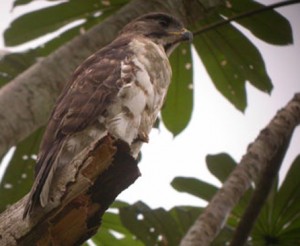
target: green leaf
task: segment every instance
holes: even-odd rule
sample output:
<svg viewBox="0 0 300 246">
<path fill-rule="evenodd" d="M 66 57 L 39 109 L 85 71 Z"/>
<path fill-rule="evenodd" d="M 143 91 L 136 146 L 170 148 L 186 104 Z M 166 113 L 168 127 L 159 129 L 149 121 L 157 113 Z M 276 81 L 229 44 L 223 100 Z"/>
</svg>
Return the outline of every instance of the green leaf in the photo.
<svg viewBox="0 0 300 246">
<path fill-rule="evenodd" d="M 60 4 L 53 6 L 34 11 L 19 17 L 12 22 L 10 27 L 4 31 L 4 37 L 6 45 L 13 46 L 18 45 L 36 38 L 44 35 L 50 32 L 55 31 L 59 28 L 64 26 L 76 20 L 82 20 L 94 15 L 106 8 L 109 8 L 114 5 L 107 6 L 100 1 L 96 0 L 88 0 L 84 1 L 78 0 L 71 0 L 73 1 L 64 2 Z M 128 1 L 122 0 L 118 1 L 113 1 L 119 4 L 123 4 Z"/>
<path fill-rule="evenodd" d="M 58 36 L 43 44 L 33 49 L 20 53 L 12 53 L 4 54 L 0 60 L 0 86 L 1 86 L 15 78 L 19 74 L 38 61 L 39 58 L 47 56 L 58 48 L 63 45 L 74 37 L 80 34 L 81 30 L 87 30 L 93 26 L 99 23 L 117 10 L 121 6 L 117 5 L 103 11 L 102 15 L 95 17 L 88 18 L 86 22 L 75 27 L 69 29 Z"/>
<path fill-rule="evenodd" d="M 15 6 L 25 5 L 35 0 L 15 0 L 13 4 L 13 8 L 17 7 Z"/>
<path fill-rule="evenodd" d="M 175 207 L 170 211 L 160 208 L 151 210 L 148 206 L 141 202 L 138 202 L 133 205 L 128 207 L 124 207 L 120 209 L 120 216 L 123 223 L 130 231 L 146 245 L 168 245 L 172 246 L 179 245 L 181 239 L 188 229 L 199 215 L 201 210 L 200 208 L 188 207 Z"/>
<path fill-rule="evenodd" d="M 129 206 L 129 203 L 123 201 L 117 200 L 115 200 L 110 206 L 110 208 L 120 208 L 124 207 Z"/>
<path fill-rule="evenodd" d="M 226 153 L 220 153 L 222 154 L 212 155 L 207 155 L 206 158 L 206 163 L 209 170 L 220 182 L 224 183 L 229 176 L 232 171 L 237 167 L 237 163 L 235 161 L 231 156 Z M 252 193 L 252 189 L 251 189 L 246 192 L 232 211 L 231 213 L 231 217 L 229 218 L 228 223 L 231 226 L 236 226 L 238 222 L 236 218 L 241 216 L 247 206 L 250 199 Z"/>
<path fill-rule="evenodd" d="M 119 209 L 130 205 L 126 202 L 121 201 L 117 199 L 110 207 L 108 211 L 103 215 L 102 220 L 102 224 L 99 231 L 96 235 L 92 237 L 92 241 L 98 245 L 108 246 L 112 245 L 131 246 L 143 246 L 142 242 L 136 239 L 136 237 L 122 224 L 118 210 L 113 209 Z M 110 212 L 112 211 L 116 211 L 118 212 Z"/>
<path fill-rule="evenodd" d="M 57 49 L 58 48 L 63 45 L 74 37 L 80 35 L 81 31 L 86 31 L 95 25 L 100 23 L 110 15 L 112 14 L 119 9 L 119 6 L 115 7 L 112 7 L 108 9 L 104 10 L 100 16 L 87 18 L 85 22 L 79 25 L 69 29 L 58 36 L 57 36 L 33 50 L 37 57 L 38 56 L 46 56 Z"/>
<path fill-rule="evenodd" d="M 112 245 L 129 246 L 143 246 L 143 243 L 140 241 L 122 224 L 119 213 L 111 212 L 113 208 L 114 209 L 118 209 L 130 206 L 127 202 L 116 200 L 112 204 L 107 212 L 103 215 L 102 220 L 102 224 L 98 233 L 91 238 L 94 243 L 99 246 L 108 246 Z"/>
<path fill-rule="evenodd" d="M 132 234 L 122 225 L 119 214 L 112 213 L 110 212 L 106 212 L 102 218 L 102 225 L 99 231 L 96 235 L 92 237 L 92 241 L 96 243 L 99 245 L 108 246 L 112 245 L 131 246 L 131 245 L 136 246 L 140 246 L 144 245 L 139 240 L 135 239 L 134 235 Z M 114 234 L 119 233 L 116 235 Z"/>
<path fill-rule="evenodd" d="M 36 0 L 14 0 L 13 4 L 13 8 L 19 6 L 28 4 L 35 1 Z M 55 2 L 53 1 L 60 2 L 58 1 L 63 2 L 66 0 L 45 0 L 49 2 Z"/>
<path fill-rule="evenodd" d="M 283 183 L 278 192 L 275 196 L 274 201 L 275 204 L 273 214 L 273 223 L 280 227 L 285 226 L 287 222 L 294 218 L 295 214 L 299 213 L 300 199 L 300 180 L 298 176 L 300 172 L 300 155 L 294 161 L 287 174 L 285 178 Z"/>
<path fill-rule="evenodd" d="M 34 173 L 33 168 L 35 164 L 35 159 L 38 151 L 40 140 L 44 129 L 39 129 L 31 135 L 16 146 L 16 149 L 2 180 L 0 187 L 0 212 L 6 209 L 7 205 L 11 204 L 15 202 L 25 195 L 30 189 L 33 182 L 33 175 Z"/>
<path fill-rule="evenodd" d="M 112 243 L 116 244 L 118 243 L 118 239 L 109 231 L 108 230 L 104 230 L 100 228 L 100 231 L 94 236 L 90 239 L 98 246 L 107 246 L 112 244 Z"/>
<path fill-rule="evenodd" d="M 36 0 L 15 0 L 13 3 L 13 8 L 16 8 L 14 7 L 25 5 L 35 1 Z M 61 1 L 62 2 L 65 0 L 45 0 L 51 2 L 57 1 Z"/>
<path fill-rule="evenodd" d="M 120 233 L 125 234 L 129 233 L 127 229 L 123 227 L 118 214 L 106 212 L 103 216 L 102 218 L 104 223 L 103 222 L 102 228 L 104 228 L 116 231 Z"/>
<path fill-rule="evenodd" d="M 203 210 L 204 209 L 199 207 L 183 206 L 178 206 L 171 209 L 170 212 L 174 219 L 177 221 L 178 227 L 183 235 L 184 235 L 195 221 L 196 219 L 200 214 Z"/>
<path fill-rule="evenodd" d="M 270 9 L 270 10 L 251 15 L 245 18 L 239 19 L 235 21 L 250 31 L 251 31 L 253 35 L 268 43 L 278 45 L 287 45 L 293 43 L 292 29 L 288 20 L 274 9 Z M 238 14 L 246 12 L 250 10 L 254 10 L 259 9 L 266 6 L 262 4 L 251 0 L 246 0 L 242 1 L 238 0 L 231 0 L 230 3 L 230 7 L 221 8 L 220 14 L 229 18 Z"/>
<path fill-rule="evenodd" d="M 207 166 L 209 170 L 215 177 L 219 179 L 219 181 L 223 183 L 236 166 L 237 164 L 232 158 L 232 157 L 225 153 L 220 153 L 222 154 L 214 155 L 208 155 L 206 156 L 206 160 Z"/>
<path fill-rule="evenodd" d="M 31 65 L 36 62 L 36 58 L 34 54 L 35 53 L 28 51 L 30 52 L 18 53 L 11 53 L 3 54 L 0 60 L 0 87 L 2 86 L 11 80 L 26 69 Z"/>
<path fill-rule="evenodd" d="M 120 4 L 126 0 L 116 0 L 112 2 L 119 4 L 113 5 L 109 8 L 103 10 L 101 15 L 96 17 L 91 17 L 87 18 L 85 22 L 79 25 L 69 29 L 58 36 L 55 37 L 49 41 L 33 49 L 24 52 L 18 53 L 12 53 L 2 54 L 0 61 L 0 87 L 15 78 L 19 74 L 38 61 L 39 58 L 47 56 L 58 48 L 63 45 L 74 37 L 80 34 L 82 30 L 86 31 L 93 26 L 101 22 L 110 15 L 120 8 Z"/>
<path fill-rule="evenodd" d="M 171 186 L 178 191 L 183 192 L 185 192 L 205 200 L 210 202 L 210 200 L 216 192 L 217 192 L 218 188 L 210 184 L 195 178 L 177 177 L 171 182 Z"/>
<path fill-rule="evenodd" d="M 151 210 L 148 207 L 140 202 L 139 204 L 136 204 L 129 207 L 125 207 L 120 209 L 120 217 L 123 224 L 130 231 L 135 235 L 136 235 L 138 239 L 142 241 L 147 245 L 154 245 L 157 240 L 158 234 L 154 231 L 150 230 L 150 224 L 147 220 L 141 221 L 141 218 L 145 218 L 144 217 L 141 212 L 140 206 L 141 203 L 144 207 L 142 211 L 147 210 Z"/>
<path fill-rule="evenodd" d="M 213 241 L 211 244 L 211 246 L 218 246 L 225 245 L 229 245 L 230 242 L 234 234 L 234 229 L 226 225 L 224 227 L 218 235 Z"/>
<path fill-rule="evenodd" d="M 279 245 L 297 245 L 300 239 L 300 213 L 299 209 L 300 205 L 300 193 L 299 188 L 300 182 L 297 174 L 300 172 L 300 156 L 298 156 L 292 164 L 281 186 L 277 192 L 273 190 L 262 210 L 253 230 L 252 236 L 254 241 L 266 245 L 270 242 L 271 239 Z M 274 184 L 277 188 L 277 183 Z"/>
<path fill-rule="evenodd" d="M 244 111 L 247 104 L 246 99 L 246 95 L 245 82 L 248 81 L 254 86 L 260 90 L 269 93 L 273 87 L 270 79 L 267 74 L 264 63 L 260 53 L 254 45 L 241 32 L 231 25 L 229 23 L 228 25 L 216 28 L 194 38 L 194 45 L 210 76 L 217 89 L 239 110 Z M 213 21 L 220 21 L 220 17 L 214 17 Z"/>
<path fill-rule="evenodd" d="M 172 80 L 167 96 L 165 104 L 162 110 L 162 119 L 167 129 L 172 132 L 175 137 L 177 135 L 185 129 L 189 122 L 191 117 L 193 106 L 193 72 L 191 52 L 191 46 L 188 44 L 181 44 L 173 53 L 170 58 L 170 62 L 173 70 Z"/>
</svg>

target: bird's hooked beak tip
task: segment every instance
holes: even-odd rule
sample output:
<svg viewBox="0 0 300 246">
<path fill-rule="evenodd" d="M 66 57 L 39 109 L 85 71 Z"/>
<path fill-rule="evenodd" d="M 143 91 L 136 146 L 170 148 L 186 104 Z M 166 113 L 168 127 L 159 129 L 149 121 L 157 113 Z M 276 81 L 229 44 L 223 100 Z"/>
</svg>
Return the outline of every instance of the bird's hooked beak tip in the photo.
<svg viewBox="0 0 300 246">
<path fill-rule="evenodd" d="M 180 31 L 173 32 L 169 32 L 170 35 L 174 35 L 176 37 L 177 41 L 177 42 L 182 41 L 189 41 L 191 43 L 193 40 L 193 33 L 188 30 L 184 28 Z"/>
<path fill-rule="evenodd" d="M 193 41 L 193 33 L 187 30 L 188 29 L 183 29 L 183 31 L 181 33 L 183 40 L 191 42 Z"/>
</svg>

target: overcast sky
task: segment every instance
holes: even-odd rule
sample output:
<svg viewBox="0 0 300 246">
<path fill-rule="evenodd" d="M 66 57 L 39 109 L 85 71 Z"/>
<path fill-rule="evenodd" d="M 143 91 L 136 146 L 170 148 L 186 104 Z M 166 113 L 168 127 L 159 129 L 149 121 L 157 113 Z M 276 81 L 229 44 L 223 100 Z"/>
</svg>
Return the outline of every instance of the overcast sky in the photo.
<svg viewBox="0 0 300 246">
<path fill-rule="evenodd" d="M 271 96 L 259 91 L 247 84 L 248 106 L 244 115 L 238 111 L 215 89 L 199 59 L 195 58 L 194 69 L 195 73 L 194 86 L 195 95 L 192 119 L 188 127 L 178 136 L 174 139 L 170 133 L 162 127 L 160 131 L 156 130 L 152 131 L 149 144 L 143 145 L 143 159 L 140 165 L 142 176 L 127 190 L 118 197 L 129 202 L 134 202 L 138 200 L 142 200 L 152 207 L 157 207 L 161 206 L 169 208 L 175 205 L 201 205 L 198 199 L 174 191 L 169 184 L 175 176 L 188 176 L 197 178 L 220 185 L 208 172 L 205 165 L 205 155 L 223 152 L 230 154 L 236 161 L 240 160 L 242 155 L 246 152 L 247 145 L 255 139 L 259 132 L 270 120 L 275 114 L 277 110 L 284 106 L 293 96 L 295 92 L 300 91 L 299 71 L 300 59 L 300 4 L 277 9 L 278 11 L 287 17 L 292 24 L 294 39 L 294 45 L 281 47 L 267 44 L 255 38 L 246 30 L 247 35 L 258 47 L 262 54 L 266 64 L 267 70 L 274 86 Z M 26 7 L 20 7 L 11 12 L 12 0 L 0 1 L 0 33 L 4 30 L 12 19 L 26 11 Z M 297 128 L 282 169 L 287 170 L 289 164 L 299 152 L 300 141 L 300 132 Z M 29 8 L 38 8 L 45 3 L 41 0 L 31 4 Z M 0 43 L 0 50 L 12 48 L 4 47 L 2 37 Z M 23 45 L 11 50 L 18 50 L 24 49 Z M 267 4 L 275 1 L 260 1 Z M 29 44 L 36 47 L 37 42 Z"/>
</svg>

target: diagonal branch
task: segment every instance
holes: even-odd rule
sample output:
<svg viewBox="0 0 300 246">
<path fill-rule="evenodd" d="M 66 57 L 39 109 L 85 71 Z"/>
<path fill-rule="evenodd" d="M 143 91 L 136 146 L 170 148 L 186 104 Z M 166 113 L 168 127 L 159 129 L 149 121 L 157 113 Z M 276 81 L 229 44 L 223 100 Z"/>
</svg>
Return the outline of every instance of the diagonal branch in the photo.
<svg viewBox="0 0 300 246">
<path fill-rule="evenodd" d="M 258 180 L 256 187 L 247 207 L 238 225 L 233 236 L 230 246 L 240 246 L 245 244 L 251 231 L 268 196 L 279 171 L 283 160 L 288 149 L 290 141 L 292 136 L 292 132 L 290 132 L 291 135 L 286 137 L 283 141 L 281 146 L 278 150 L 276 154 L 269 160 L 263 168 Z"/>
<path fill-rule="evenodd" d="M 279 157 L 283 153 L 289 141 L 296 126 L 300 124 L 300 92 L 294 96 L 294 97 L 283 109 L 279 111 L 267 126 L 261 131 L 259 135 L 253 143 L 249 145 L 247 152 L 243 157 L 241 161 L 225 182 L 223 186 L 213 198 L 202 214 L 198 218 L 182 240 L 180 246 L 194 246 L 198 245 L 205 246 L 209 245 L 220 231 L 225 223 L 230 212 L 250 186 L 256 179 L 271 161 Z"/>
</svg>

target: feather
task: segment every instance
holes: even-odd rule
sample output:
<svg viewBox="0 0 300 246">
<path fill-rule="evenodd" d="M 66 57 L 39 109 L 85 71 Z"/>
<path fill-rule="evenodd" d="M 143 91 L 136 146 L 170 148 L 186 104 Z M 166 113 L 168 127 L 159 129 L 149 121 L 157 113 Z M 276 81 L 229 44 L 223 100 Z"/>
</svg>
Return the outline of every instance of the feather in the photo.
<svg viewBox="0 0 300 246">
<path fill-rule="evenodd" d="M 88 58 L 77 68 L 58 99 L 51 115 L 41 144 L 36 167 L 35 180 L 24 211 L 24 217 L 31 214 L 35 206 L 46 207 L 50 197 L 52 181 L 61 166 L 66 165 L 86 147 L 94 141 L 100 139 L 109 134 L 128 143 L 131 148 L 131 154 L 136 158 L 140 150 L 141 142 L 147 142 L 149 133 L 162 106 L 171 78 L 171 69 L 166 52 L 166 47 L 171 47 L 190 35 L 184 35 L 186 31 L 178 20 L 168 15 L 160 13 L 154 13 L 139 18 L 128 24 L 114 41 Z"/>
</svg>

